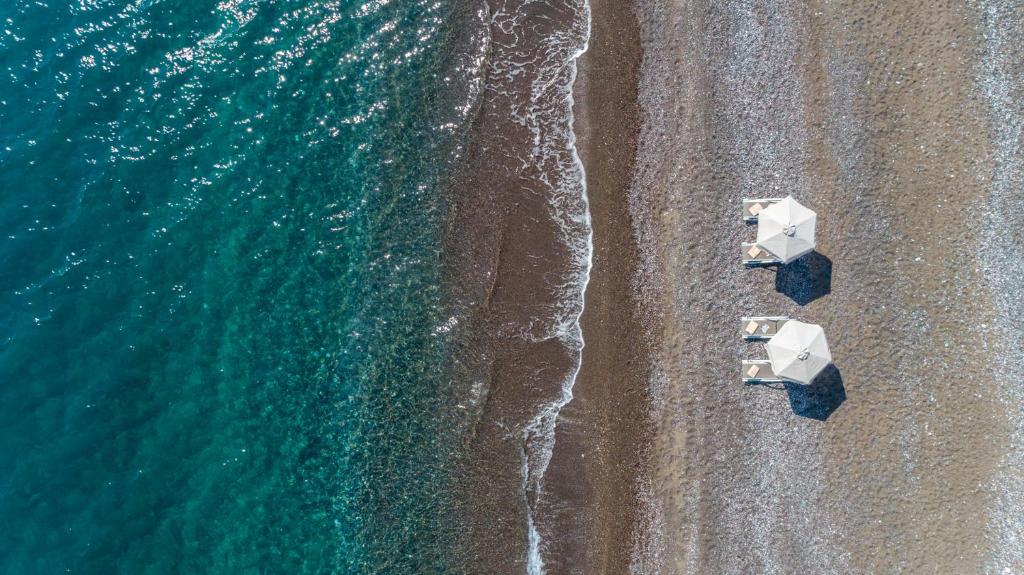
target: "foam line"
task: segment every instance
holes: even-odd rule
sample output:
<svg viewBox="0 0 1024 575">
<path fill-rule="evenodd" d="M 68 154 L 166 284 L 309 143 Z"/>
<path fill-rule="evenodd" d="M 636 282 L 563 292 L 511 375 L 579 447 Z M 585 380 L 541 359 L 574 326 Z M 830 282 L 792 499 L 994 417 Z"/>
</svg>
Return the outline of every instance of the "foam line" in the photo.
<svg viewBox="0 0 1024 575">
<path fill-rule="evenodd" d="M 576 144 L 573 90 L 578 72 L 577 60 L 588 50 L 591 33 L 591 9 L 589 1 L 584 1 L 582 7 L 587 25 L 582 46 L 573 53 L 566 64 L 571 67 L 570 78 L 565 88 L 568 105 L 568 114 L 567 118 L 569 143 L 581 193 L 582 223 L 586 233 L 583 254 L 583 271 L 577 294 L 579 306 L 572 323 L 559 329 L 559 336 L 565 338 L 576 344 L 577 354 L 576 364 L 572 373 L 563 383 L 561 395 L 554 401 L 544 405 L 523 430 L 523 487 L 527 497 L 527 526 L 528 532 L 527 575 L 543 575 L 545 571 L 542 553 L 543 544 L 535 520 L 535 509 L 542 487 L 542 481 L 553 453 L 555 441 L 555 430 L 559 413 L 573 398 L 572 391 L 582 365 L 582 352 L 584 344 L 580 320 L 584 310 L 585 294 L 591 274 L 593 255 L 593 231 L 587 190 L 585 169 Z M 539 448 L 540 453 L 530 453 L 531 448 Z"/>
</svg>

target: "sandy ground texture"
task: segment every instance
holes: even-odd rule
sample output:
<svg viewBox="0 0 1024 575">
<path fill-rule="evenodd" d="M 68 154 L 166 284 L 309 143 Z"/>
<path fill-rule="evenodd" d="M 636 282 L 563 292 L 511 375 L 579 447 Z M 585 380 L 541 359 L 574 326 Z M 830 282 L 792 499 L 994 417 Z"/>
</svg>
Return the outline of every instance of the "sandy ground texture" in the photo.
<svg viewBox="0 0 1024 575">
<path fill-rule="evenodd" d="M 651 382 L 657 428 L 652 455 L 656 523 L 633 565 L 637 573 L 1024 573 L 1021 374 L 1022 236 L 1021 73 L 1024 17 L 1020 3 L 841 2 L 640 0 L 637 7 L 644 54 L 639 88 L 642 122 L 631 207 L 643 256 L 642 292 L 664 314 Z M 741 343 L 737 319 L 748 314 L 784 314 L 825 327 L 836 367 L 810 387 L 773 388 L 740 384 L 740 358 L 765 356 L 759 346 Z M 738 245 L 756 233 L 740 221 L 741 198 L 791 195 L 818 212 L 818 253 L 778 270 L 742 268 Z"/>
</svg>

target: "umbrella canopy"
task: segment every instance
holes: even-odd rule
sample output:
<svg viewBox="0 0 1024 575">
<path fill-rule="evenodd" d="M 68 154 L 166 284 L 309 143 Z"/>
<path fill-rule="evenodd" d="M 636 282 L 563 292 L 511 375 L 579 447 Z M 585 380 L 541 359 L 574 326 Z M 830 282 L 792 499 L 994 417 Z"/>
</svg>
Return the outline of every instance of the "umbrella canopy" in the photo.
<svg viewBox="0 0 1024 575">
<path fill-rule="evenodd" d="M 815 249 L 815 235 L 816 213 L 795 201 L 790 195 L 786 198 L 769 206 L 758 214 L 757 244 L 778 257 L 787 263 Z"/>
<path fill-rule="evenodd" d="M 774 373 L 784 379 L 801 383 L 810 383 L 818 373 L 831 363 L 832 357 L 822 328 L 818 325 L 789 320 L 779 330 L 765 345 Z"/>
</svg>

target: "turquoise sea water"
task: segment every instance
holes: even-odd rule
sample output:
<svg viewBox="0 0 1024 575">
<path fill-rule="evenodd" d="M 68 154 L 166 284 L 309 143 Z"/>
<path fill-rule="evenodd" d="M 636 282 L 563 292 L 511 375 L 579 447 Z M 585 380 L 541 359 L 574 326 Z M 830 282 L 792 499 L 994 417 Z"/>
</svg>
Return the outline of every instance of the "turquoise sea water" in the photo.
<svg viewBox="0 0 1024 575">
<path fill-rule="evenodd" d="M 446 376 L 451 322 L 444 303 L 440 240 L 445 184 L 456 162 L 478 74 L 473 14 L 454 0 L 352 1 L 8 1 L 0 7 L 0 573 L 402 573 L 443 571 L 458 524 L 445 514 L 446 478 L 458 439 L 447 409 L 452 396 Z"/>
</svg>

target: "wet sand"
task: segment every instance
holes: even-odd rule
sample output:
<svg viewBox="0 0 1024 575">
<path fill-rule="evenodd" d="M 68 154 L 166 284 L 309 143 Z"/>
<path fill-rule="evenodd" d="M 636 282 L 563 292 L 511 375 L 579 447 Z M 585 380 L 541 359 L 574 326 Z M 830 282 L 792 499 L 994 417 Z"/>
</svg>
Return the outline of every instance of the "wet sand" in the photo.
<svg viewBox="0 0 1024 575">
<path fill-rule="evenodd" d="M 980 9 L 946 2 L 924 10 L 918 3 L 641 1 L 638 6 L 644 55 L 639 92 L 643 118 L 631 207 L 640 240 L 645 278 L 642 295 L 664 314 L 651 386 L 657 427 L 652 458 L 656 524 L 638 562 L 643 573 L 976 573 L 1021 571 L 1021 494 L 1006 491 L 1021 479 L 1014 448 L 1013 394 L 1020 384 L 1009 381 L 1004 366 L 1024 360 L 1018 337 L 999 317 L 1022 284 L 988 264 L 995 240 L 983 222 L 1021 223 L 993 204 L 997 124 L 984 88 L 986 47 Z M 825 326 L 836 368 L 810 388 L 743 386 L 739 378 L 739 358 L 764 356 L 758 346 L 740 343 L 737 317 L 780 313 Z M 755 235 L 739 218 L 741 198 L 792 195 L 818 212 L 818 254 L 776 271 L 741 267 L 737 245 Z M 1002 153 L 1019 156 L 1019 135 L 1001 139 Z M 1020 47 L 1009 56 L 1019 70 Z"/>
<path fill-rule="evenodd" d="M 643 329 L 645 314 L 633 288 L 639 259 L 629 212 L 629 184 L 632 177 L 640 115 L 636 95 L 641 55 L 637 17 L 630 3 L 612 0 L 593 0 L 589 49 L 582 57 L 574 89 L 577 144 L 584 165 L 594 231 L 594 257 L 581 323 L 585 343 L 581 369 L 573 389 L 573 400 L 563 409 L 558 421 L 555 446 L 538 511 L 538 525 L 545 544 L 544 554 L 546 573 L 628 573 L 636 545 L 648 528 L 644 510 L 649 444 L 652 432 L 647 388 L 650 342 L 644 338 L 652 331 Z"/>
<path fill-rule="evenodd" d="M 651 330 L 641 329 L 641 310 L 633 288 L 639 259 L 629 215 L 629 186 L 633 172 L 640 115 L 636 95 L 640 59 L 639 26 L 631 4 L 604 0 L 592 1 L 588 48 L 578 62 L 580 71 L 573 79 L 570 68 L 535 64 L 539 55 L 557 63 L 574 19 L 586 14 L 583 1 L 492 3 L 491 45 L 486 83 L 462 174 L 452 185 L 452 219 L 446 247 L 455 283 L 451 296 L 464 309 L 454 381 L 475 383 L 476 389 L 456 393 L 477 397 L 466 409 L 477 413 L 467 436 L 465 469 L 454 487 L 462 506 L 457 512 L 466 524 L 453 570 L 470 573 L 626 573 L 645 528 L 644 502 L 647 458 L 652 429 L 647 388 Z M 588 216 L 586 229 L 589 255 L 585 301 L 579 321 L 585 346 L 581 353 L 566 322 L 579 310 L 579 292 L 571 293 L 579 262 L 579 243 L 553 215 L 581 205 L 573 198 L 587 198 Z M 586 170 L 586 189 L 573 187 L 575 174 L 565 162 L 569 150 L 574 148 Z M 567 81 L 565 95 L 549 88 L 551 82 Z M 566 383 L 571 382 L 571 401 L 560 407 Z M 564 96 L 574 116 L 557 102 Z"/>
<path fill-rule="evenodd" d="M 541 2 L 492 0 L 481 9 L 487 35 L 486 72 L 461 173 L 451 185 L 449 226 L 445 248 L 452 281 L 451 297 L 459 314 L 459 347 L 453 373 L 454 392 L 472 423 L 465 437 L 465 461 L 453 487 L 460 524 L 465 524 L 450 571 L 470 573 L 543 573 L 548 546 L 560 543 L 542 538 L 541 505 L 552 480 L 548 477 L 556 423 L 561 408 L 570 397 L 581 354 L 579 319 L 590 268 L 591 226 L 583 180 L 572 133 L 572 94 L 577 57 L 587 42 L 587 18 L 583 0 Z"/>
</svg>

